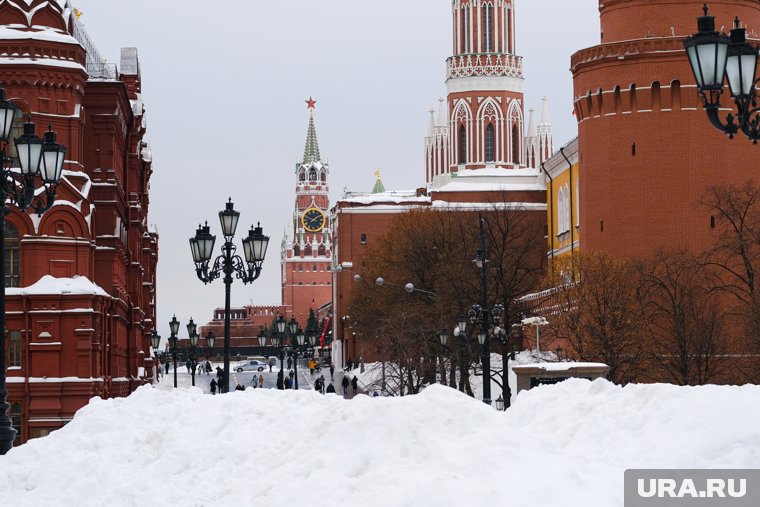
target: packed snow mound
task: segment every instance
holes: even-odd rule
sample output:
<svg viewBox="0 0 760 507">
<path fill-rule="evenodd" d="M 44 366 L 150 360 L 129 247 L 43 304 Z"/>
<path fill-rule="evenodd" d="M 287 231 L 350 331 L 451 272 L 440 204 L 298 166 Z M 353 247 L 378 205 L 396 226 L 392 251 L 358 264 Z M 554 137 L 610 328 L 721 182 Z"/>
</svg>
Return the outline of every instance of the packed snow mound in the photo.
<svg viewBox="0 0 760 507">
<path fill-rule="evenodd" d="M 0 481 L 14 506 L 140 506 L 156 504 L 198 506 L 285 505 L 304 504 L 312 506 L 354 505 L 363 507 L 388 506 L 512 505 L 522 507 L 553 505 L 611 507 L 622 506 L 623 473 L 626 468 L 751 468 L 760 462 L 760 386 L 683 388 L 666 385 L 632 385 L 622 388 L 605 381 L 572 380 L 522 393 L 511 410 L 502 414 L 452 389 L 434 385 L 419 395 L 399 398 L 373 398 L 362 396 L 349 400 L 310 391 L 249 390 L 218 396 L 203 395 L 197 388 L 162 391 L 144 386 L 127 399 L 93 400 L 65 428 L 10 451 L 0 462 Z"/>
</svg>

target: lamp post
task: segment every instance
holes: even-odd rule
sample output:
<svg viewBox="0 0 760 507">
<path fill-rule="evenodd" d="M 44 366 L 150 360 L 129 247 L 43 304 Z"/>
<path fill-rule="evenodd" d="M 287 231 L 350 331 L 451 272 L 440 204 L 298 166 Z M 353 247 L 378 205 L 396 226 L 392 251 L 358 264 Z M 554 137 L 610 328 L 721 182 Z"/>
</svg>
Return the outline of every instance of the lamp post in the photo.
<svg viewBox="0 0 760 507">
<path fill-rule="evenodd" d="M 458 338 L 460 350 L 460 372 L 459 389 L 461 392 L 465 392 L 465 377 L 470 372 L 466 365 L 466 355 L 467 337 L 466 333 L 467 323 L 467 319 L 463 316 L 459 316 L 457 319 L 457 325 L 454 330 L 454 336 Z"/>
<path fill-rule="evenodd" d="M 279 331 L 272 336 L 272 344 L 275 348 L 279 356 L 280 362 L 280 369 L 278 373 L 277 388 L 283 391 L 284 385 L 283 362 L 284 358 L 281 335 Z"/>
<path fill-rule="evenodd" d="M 447 329 L 442 329 L 439 334 L 439 339 L 441 344 L 442 352 L 448 351 L 448 346 L 449 335 Z M 443 358 L 443 354 L 440 355 L 439 360 L 441 371 L 441 382 L 445 384 L 445 364 Z"/>
<path fill-rule="evenodd" d="M 176 318 L 176 314 L 170 322 L 170 332 L 171 334 L 169 340 L 173 362 L 174 378 L 174 388 L 177 388 L 177 365 L 178 339 L 177 334 L 179 330 L 180 322 Z"/>
<path fill-rule="evenodd" d="M 191 372 L 192 386 L 195 387 L 195 375 L 197 366 L 196 363 L 196 351 L 198 343 L 199 337 L 197 333 L 197 326 L 191 318 L 187 326 L 188 335 L 190 343 L 189 358 L 191 366 Z"/>
<path fill-rule="evenodd" d="M 213 355 L 216 337 L 210 330 L 205 337 L 207 349 L 207 360 L 209 360 Z"/>
<path fill-rule="evenodd" d="M 742 27 L 739 18 L 735 19 L 734 27 L 728 36 L 715 30 L 715 17 L 709 15 L 708 6 L 704 4 L 704 15 L 698 18 L 698 32 L 685 40 L 684 44 L 700 95 L 703 99 L 703 106 L 712 125 L 732 139 L 741 130 L 755 145 L 760 139 L 760 110 L 757 106 L 757 70 L 758 50 L 747 43 L 746 28 Z M 726 115 L 725 121 L 720 118 L 721 103 L 720 99 L 724 89 L 724 80 L 728 85 L 729 91 L 736 108 Z"/>
<path fill-rule="evenodd" d="M 233 242 L 240 214 L 234 210 L 234 205 L 230 198 L 225 210 L 219 212 L 219 216 L 224 240 L 222 247 L 222 254 L 215 259 L 210 271 L 209 267 L 216 238 L 211 234 L 208 224 L 199 227 L 194 237 L 189 240 L 198 278 L 207 284 L 224 274 L 225 293 L 224 358 L 224 371 L 223 392 L 229 392 L 230 378 L 230 310 L 231 286 L 234 275 L 245 284 L 253 283 L 260 275 L 270 237 L 264 235 L 260 224 L 250 230 L 247 237 L 242 240 L 245 262 L 240 256 L 236 255 L 236 248 Z"/>
<path fill-rule="evenodd" d="M 481 346 L 481 361 L 483 372 L 483 402 L 489 405 L 491 404 L 490 359 L 489 324 L 488 297 L 488 277 L 489 261 L 487 257 L 485 234 L 485 218 L 480 214 L 479 221 L 480 232 L 479 232 L 480 248 L 476 255 L 474 261 L 477 267 L 481 269 L 481 281 L 482 295 L 480 307 L 474 306 L 471 312 L 471 321 L 476 322 L 479 318 L 480 324 L 480 330 L 478 334 L 478 340 Z M 474 321 L 472 315 L 472 311 L 479 311 L 479 314 Z"/>
<path fill-rule="evenodd" d="M 157 332 L 154 328 L 151 337 L 151 345 L 155 356 L 156 362 L 155 360 L 156 368 L 156 378 L 161 367 L 158 356 L 158 350 L 160 343 L 161 336 Z"/>
<path fill-rule="evenodd" d="M 9 211 L 8 204 L 14 205 L 21 211 L 31 209 L 39 216 L 52 207 L 55 201 L 57 186 L 61 178 L 66 148 L 56 142 L 56 136 L 51 127 L 44 135 L 44 140 L 35 135 L 35 124 L 31 122 L 31 116 L 24 126 L 23 136 L 14 140 L 18 156 L 17 165 L 14 169 L 14 161 L 7 153 L 10 133 L 18 110 L 15 105 L 6 99 L 6 90 L 0 86 L 0 169 L 2 176 L 0 183 L 0 455 L 4 455 L 12 448 L 16 433 L 11 419 L 7 414 L 9 407 L 6 381 L 5 312 L 5 289 L 6 283 L 5 260 L 5 218 Z M 37 196 L 37 189 L 44 190 Z"/>
<path fill-rule="evenodd" d="M 265 334 L 263 329 L 261 329 L 259 334 L 258 337 L 258 342 L 261 350 L 262 355 L 264 355 L 264 350 L 266 346 L 267 338 L 266 334 Z"/>
<path fill-rule="evenodd" d="M 297 342 L 293 348 L 294 354 L 294 389 L 297 390 L 299 389 L 298 380 L 298 376 L 297 365 L 300 349 L 304 346 L 305 337 L 304 333 L 302 329 L 298 329 L 296 336 L 296 342 Z"/>
</svg>

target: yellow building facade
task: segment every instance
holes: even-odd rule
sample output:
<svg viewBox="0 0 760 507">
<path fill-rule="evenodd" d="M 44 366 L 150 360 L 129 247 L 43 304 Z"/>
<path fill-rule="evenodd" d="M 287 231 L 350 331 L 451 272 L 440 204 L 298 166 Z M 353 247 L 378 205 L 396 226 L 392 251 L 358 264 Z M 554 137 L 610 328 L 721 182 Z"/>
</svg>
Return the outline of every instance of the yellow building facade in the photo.
<svg viewBox="0 0 760 507">
<path fill-rule="evenodd" d="M 580 189 L 580 167 L 578 153 L 578 142 L 577 138 L 564 146 L 542 165 L 542 170 L 547 192 L 547 256 L 551 261 L 577 254 L 580 247 L 579 193 Z"/>
</svg>

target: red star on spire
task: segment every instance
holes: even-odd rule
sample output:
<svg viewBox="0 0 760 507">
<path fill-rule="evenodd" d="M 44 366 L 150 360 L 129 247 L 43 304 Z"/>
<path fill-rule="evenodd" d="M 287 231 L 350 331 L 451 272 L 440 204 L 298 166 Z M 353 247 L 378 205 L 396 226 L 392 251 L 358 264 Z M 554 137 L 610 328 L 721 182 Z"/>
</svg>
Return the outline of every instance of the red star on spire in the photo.
<svg viewBox="0 0 760 507">
<path fill-rule="evenodd" d="M 305 101 L 307 104 L 307 108 L 311 110 L 315 109 L 315 105 L 317 101 L 313 100 L 313 99 L 311 96 L 309 99 Z"/>
</svg>

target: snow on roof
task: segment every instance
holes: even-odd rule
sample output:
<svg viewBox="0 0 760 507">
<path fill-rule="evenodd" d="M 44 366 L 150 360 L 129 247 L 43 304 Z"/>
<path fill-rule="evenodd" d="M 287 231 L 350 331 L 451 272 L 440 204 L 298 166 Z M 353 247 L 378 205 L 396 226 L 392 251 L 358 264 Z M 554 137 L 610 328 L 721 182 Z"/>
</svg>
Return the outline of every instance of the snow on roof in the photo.
<svg viewBox="0 0 760 507">
<path fill-rule="evenodd" d="M 16 57 L 4 55 L 0 55 L 0 65 L 33 65 L 58 67 L 81 70 L 86 73 L 85 67 L 79 63 L 74 61 L 45 58 Z"/>
<path fill-rule="evenodd" d="M 28 39 L 44 41 L 55 42 L 79 45 L 79 42 L 72 36 L 59 30 L 54 28 L 36 25 L 30 31 L 28 26 L 16 24 L 9 25 L 0 25 L 0 40 L 24 40 Z"/>
<path fill-rule="evenodd" d="M 388 191 L 377 193 L 360 193 L 348 192 L 345 197 L 339 200 L 340 203 L 370 204 L 381 203 L 394 203 L 398 204 L 411 203 L 430 203 L 430 198 L 426 196 L 418 196 L 416 190 L 401 190 L 397 191 Z"/>
<path fill-rule="evenodd" d="M 434 192 L 489 192 L 520 191 L 545 191 L 545 186 L 540 176 L 540 171 L 536 169 L 512 169 L 486 168 L 475 170 L 463 170 L 458 172 L 441 175 L 435 178 L 430 190 Z"/>
<path fill-rule="evenodd" d="M 598 368 L 602 368 L 606 369 L 610 367 L 604 363 L 586 362 L 542 362 L 544 363 L 525 364 L 527 365 L 514 366 L 513 369 L 517 371 L 524 369 L 537 369 L 549 372 L 554 372 L 571 371 L 575 369 Z"/>
<path fill-rule="evenodd" d="M 306 390 L 251 389 L 212 397 L 197 388 L 159 390 L 145 385 L 128 397 L 104 400 L 96 396 L 63 428 L 10 450 L 0 461 L 0 482 L 14 505 L 60 505 L 63 498 L 76 499 L 76 505 L 148 505 L 160 498 L 171 499 L 171 504 L 220 506 L 251 505 L 285 506 L 295 499 L 307 499 L 310 507 L 330 507 L 343 504 L 371 507 L 409 505 L 432 507 L 456 505 L 558 505 L 572 507 L 623 505 L 623 471 L 632 468 L 756 468 L 760 454 L 760 387 L 754 385 L 687 387 L 658 384 L 617 386 L 604 380 L 573 380 L 522 392 L 508 412 L 500 412 L 456 390 L 436 384 L 417 395 L 392 398 L 359 396 L 350 400 Z M 287 494 L 273 484 L 288 484 Z"/>
<path fill-rule="evenodd" d="M 6 288 L 6 295 L 46 295 L 50 294 L 71 295 L 92 295 L 108 297 L 109 295 L 104 289 L 90 281 L 86 276 L 75 276 L 72 278 L 57 278 L 50 275 L 45 275 L 33 285 L 23 288 Z"/>
</svg>

